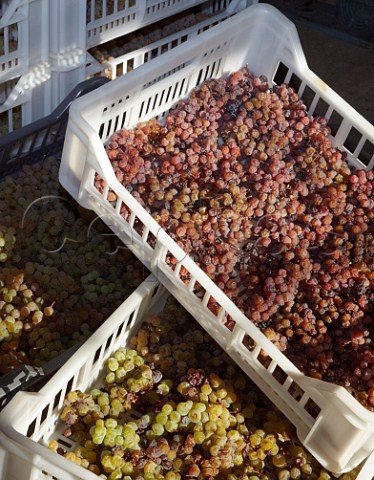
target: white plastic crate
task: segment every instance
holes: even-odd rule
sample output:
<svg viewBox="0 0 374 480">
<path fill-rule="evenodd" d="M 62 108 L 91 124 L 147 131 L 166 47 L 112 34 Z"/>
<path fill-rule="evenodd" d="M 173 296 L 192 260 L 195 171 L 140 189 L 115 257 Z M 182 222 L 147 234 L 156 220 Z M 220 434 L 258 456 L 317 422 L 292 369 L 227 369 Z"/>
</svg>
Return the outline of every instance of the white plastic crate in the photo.
<svg viewBox="0 0 374 480">
<path fill-rule="evenodd" d="M 3 31 L 4 48 L 0 50 L 0 97 L 7 93 L 5 101 L 0 102 L 0 120 L 2 124 L 2 133 L 7 133 L 48 115 L 84 77 L 85 69 L 85 4 L 71 0 L 9 0 L 2 3 L 0 22 L 0 40 Z M 14 121 L 14 109 L 21 111 L 21 125 Z M 17 83 L 10 92 L 7 84 L 17 79 Z"/>
<path fill-rule="evenodd" d="M 86 77 L 89 78 L 95 75 L 100 74 L 104 75 L 113 80 L 154 58 L 165 53 L 224 20 L 233 14 L 238 12 L 248 6 L 257 3 L 257 0 L 214 0 L 206 2 L 202 7 L 202 12 L 212 16 L 189 27 L 172 34 L 145 46 L 119 56 L 104 63 L 99 63 L 91 54 L 87 53 Z"/>
<path fill-rule="evenodd" d="M 87 0 L 87 49 L 108 41 L 112 39 L 132 32 L 145 26 L 204 2 L 206 0 L 99 0 Z"/>
<path fill-rule="evenodd" d="M 146 314 L 157 314 L 162 311 L 169 294 L 156 280 L 154 276 L 149 276 L 137 289 L 84 344 L 47 383 L 38 393 L 20 392 L 0 414 L 0 480 L 98 480 L 98 476 L 48 449 L 48 444 L 53 439 L 58 439 L 63 446 L 75 444 L 63 435 L 64 425 L 58 419 L 67 392 L 76 389 L 86 391 L 99 385 L 103 378 L 103 366 L 111 354 L 122 346 L 126 346 L 129 339 L 139 329 Z M 373 459 L 369 458 L 363 466 L 356 480 L 371 480 L 372 466 Z"/>
<path fill-rule="evenodd" d="M 161 313 L 168 295 L 153 276 L 149 276 L 84 344 L 47 383 L 38 393 L 19 392 L 10 403 L 0 414 L 0 480 L 98 480 L 98 476 L 80 467 L 48 449 L 49 440 L 59 436 L 69 442 L 67 438 L 63 437 L 63 427 L 56 428 L 59 417 L 66 393 L 73 389 L 87 390 L 99 377 L 105 362 L 114 351 L 126 344 L 127 339 L 137 331 L 146 313 Z"/>
<path fill-rule="evenodd" d="M 4 135 L 11 131 L 22 126 L 23 122 L 26 123 L 26 111 L 22 112 L 22 105 L 29 99 L 27 92 L 24 96 L 17 94 L 15 88 L 21 76 L 27 72 L 28 68 L 28 58 L 26 54 L 28 41 L 28 37 L 27 33 L 28 23 L 27 17 L 28 13 L 28 4 L 18 5 L 20 3 L 9 0 L 1 2 L 0 15 L 0 135 Z"/>
<path fill-rule="evenodd" d="M 271 83 L 275 76 L 279 83 L 285 81 L 299 83 L 298 93 L 302 96 L 308 92 L 310 114 L 327 105 L 325 115 L 333 124 L 333 143 L 346 151 L 351 163 L 362 168 L 373 168 L 374 128 L 308 68 L 295 26 L 273 7 L 258 3 L 179 47 L 118 79 L 74 103 L 71 109 L 60 172 L 60 181 L 73 197 L 85 207 L 94 210 L 128 246 L 243 369 L 296 426 L 300 440 L 327 469 L 337 472 L 347 471 L 355 467 L 374 450 L 374 414 L 366 409 L 342 387 L 305 376 L 265 337 L 182 250 L 117 180 L 103 146 L 113 132 L 123 127 L 129 127 L 156 116 L 162 116 L 174 104 L 202 81 L 236 70 L 247 64 L 254 73 L 266 75 Z M 94 186 L 94 179 L 97 172 L 107 185 L 101 195 Z M 226 312 L 236 323 L 231 333 L 221 321 Z M 208 308 L 207 304 L 212 297 L 221 308 L 216 317 Z M 267 368 L 257 359 L 261 350 L 265 350 L 271 361 Z M 106 199 L 110 187 L 119 198 L 114 207 Z M 255 344 L 254 351 L 249 352 L 242 342 L 247 334 Z M 315 419 L 308 411 L 311 400 L 318 405 L 320 412 Z M 177 263 L 174 270 L 165 261 L 167 254 L 175 257 Z M 180 279 L 181 268 L 191 276 L 188 286 Z M 286 379 L 281 385 L 273 374 L 275 370 L 282 372 Z M 124 205 L 131 213 L 128 222 L 119 213 Z M 205 294 L 197 296 L 194 287 L 197 282 Z M 134 228 L 135 224 L 144 230 L 140 236 Z M 155 249 L 150 246 L 150 239 L 156 239 Z M 374 455 L 371 456 L 371 467 L 374 471 Z"/>
<path fill-rule="evenodd" d="M 0 134 L 6 134 L 50 114 L 78 83 L 85 79 L 103 72 L 103 67 L 86 53 L 89 48 L 115 38 L 129 33 L 157 21 L 206 2 L 205 0 L 26 0 L 2 0 L 0 7 L 0 98 L 7 95 L 4 101 L 0 101 Z M 238 10 L 259 0 L 212 0 L 214 13 L 230 4 L 230 10 L 236 5 Z M 136 55 L 136 65 L 141 64 L 145 51 Z M 17 85 L 10 91 L 8 82 L 17 81 Z"/>
<path fill-rule="evenodd" d="M 95 0 L 87 0 L 86 17 L 86 35 L 87 49 L 99 44 L 128 33 L 135 30 L 141 26 L 145 8 L 145 0 L 112 0 L 103 0 L 98 2 Z"/>
</svg>

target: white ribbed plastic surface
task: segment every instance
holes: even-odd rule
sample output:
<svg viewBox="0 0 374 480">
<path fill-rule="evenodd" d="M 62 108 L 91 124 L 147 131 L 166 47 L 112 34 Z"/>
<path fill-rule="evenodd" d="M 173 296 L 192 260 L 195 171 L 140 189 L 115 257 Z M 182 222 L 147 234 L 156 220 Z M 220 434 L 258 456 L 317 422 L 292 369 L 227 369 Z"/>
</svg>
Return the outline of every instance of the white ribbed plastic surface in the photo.
<svg viewBox="0 0 374 480">
<path fill-rule="evenodd" d="M 312 92 L 309 111 L 312 115 L 321 102 L 327 103 L 326 117 L 337 123 L 333 143 L 347 151 L 350 161 L 357 166 L 373 168 L 374 156 L 365 157 L 366 148 L 374 145 L 374 128 L 308 68 L 295 26 L 274 8 L 258 3 L 161 57 L 150 62 L 77 101 L 71 109 L 60 173 L 60 181 L 73 197 L 85 207 L 95 211 L 232 357 L 296 426 L 300 440 L 326 468 L 336 472 L 348 471 L 357 465 L 374 450 L 374 413 L 368 411 L 342 387 L 304 376 L 244 315 L 162 229 L 117 180 L 104 149 L 104 144 L 114 131 L 163 114 L 181 98 L 185 97 L 192 88 L 206 79 L 237 70 L 246 64 L 256 74 L 265 74 L 271 82 L 283 64 L 287 72 L 282 80 L 287 82 L 296 77 L 300 80 L 299 93 Z M 100 194 L 93 184 L 96 172 L 107 182 L 104 193 Z M 231 333 L 221 320 L 226 312 L 237 323 Z M 222 307 L 217 317 L 206 307 L 211 297 Z M 257 359 L 262 348 L 272 360 L 267 368 Z M 250 353 L 243 344 L 244 335 L 251 337 L 257 347 Z M 119 198 L 114 208 L 106 199 L 110 187 Z M 311 400 L 321 409 L 315 419 L 308 411 Z M 167 254 L 173 255 L 178 261 L 174 271 L 165 261 Z M 125 204 L 131 213 L 128 223 L 118 213 Z M 192 276 L 188 286 L 180 277 L 181 268 Z M 346 148 L 354 132 L 359 138 L 350 151 Z M 286 378 L 282 385 L 272 373 L 281 371 Z M 133 227 L 136 221 L 137 228 L 143 224 L 143 232 L 140 236 Z M 196 281 L 201 286 L 199 297 L 194 290 Z M 149 238 L 158 239 L 153 249 L 148 242 Z M 369 466 L 374 472 L 374 455 Z"/>
<path fill-rule="evenodd" d="M 101 0 L 87 0 L 86 48 L 88 49 L 100 44 L 129 33 L 173 15 L 206 2 L 206 0 Z M 245 3 L 247 6 L 255 4 L 259 0 L 240 0 L 241 3 Z M 215 3 L 228 3 L 222 0 L 215 0 Z"/>
<path fill-rule="evenodd" d="M 4 135 L 51 113 L 77 84 L 92 76 L 102 73 L 105 69 L 86 52 L 89 48 L 134 31 L 165 18 L 203 3 L 202 10 L 214 13 L 227 7 L 230 12 L 237 11 L 259 1 L 256 0 L 167 0 L 2 0 L 0 4 L 0 135 Z M 134 53 L 135 67 L 145 62 L 153 47 L 150 45 Z M 156 46 L 157 52 L 152 53 L 152 58 L 172 48 L 171 41 L 181 42 L 174 38 L 165 42 L 163 51 Z M 197 29 L 187 29 L 187 36 L 193 36 Z M 179 38 L 183 38 L 184 30 L 179 33 Z M 130 61 L 131 53 L 124 61 Z"/>
<path fill-rule="evenodd" d="M 49 441 L 63 434 L 60 424 L 60 431 L 56 426 L 66 393 L 73 389 L 85 390 L 92 387 L 99 376 L 105 362 L 111 354 L 121 346 L 126 345 L 127 339 L 137 331 L 146 312 L 157 313 L 162 310 L 168 294 L 160 285 L 153 276 L 149 276 L 65 364 L 47 383 L 38 393 L 19 392 L 4 409 L 0 414 L 0 480 L 98 480 L 98 476 L 76 465 L 48 449 Z"/>
<path fill-rule="evenodd" d="M 102 0 L 99 2 L 96 0 L 87 0 L 87 49 L 126 34 L 180 12 L 198 5 L 207 0 Z"/>
<path fill-rule="evenodd" d="M 206 30 L 219 23 L 233 14 L 240 11 L 249 5 L 257 3 L 257 0 L 210 0 L 203 5 L 203 12 L 212 16 L 192 26 L 179 31 L 138 49 L 111 59 L 106 62 L 101 64 L 97 61 L 89 54 L 87 54 L 86 77 L 89 78 L 98 74 L 106 75 L 113 80 L 154 58 L 158 57 Z"/>
</svg>

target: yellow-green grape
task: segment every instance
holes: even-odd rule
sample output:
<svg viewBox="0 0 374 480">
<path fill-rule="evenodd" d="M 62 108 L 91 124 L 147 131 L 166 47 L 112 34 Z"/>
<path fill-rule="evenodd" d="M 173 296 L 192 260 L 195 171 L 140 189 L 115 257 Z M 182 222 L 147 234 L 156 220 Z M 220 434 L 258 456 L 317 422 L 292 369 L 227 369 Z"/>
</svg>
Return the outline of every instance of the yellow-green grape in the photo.
<svg viewBox="0 0 374 480">
<path fill-rule="evenodd" d="M 163 426 L 167 423 L 169 417 L 168 416 L 166 413 L 160 412 L 161 413 L 157 414 L 155 419 L 157 423 Z"/>
<path fill-rule="evenodd" d="M 4 263 L 13 259 L 14 262 L 21 260 L 20 259 L 18 254 L 15 260 L 14 258 L 14 251 L 16 240 L 15 232 L 16 234 L 15 228 L 2 226 L 0 224 L 0 263 Z"/>
<path fill-rule="evenodd" d="M 322 471 L 319 476 L 318 479 L 319 480 L 331 480 L 331 476 L 327 473 L 328 472 Z"/>
<path fill-rule="evenodd" d="M 279 468 L 283 468 L 287 465 L 287 461 L 284 455 L 278 454 L 274 456 L 273 455 L 272 461 L 273 465 Z"/>
<path fill-rule="evenodd" d="M 168 420 L 165 425 L 165 430 L 170 433 L 176 432 L 178 429 L 178 424 L 177 422 L 173 422 L 169 420 Z"/>
<path fill-rule="evenodd" d="M 297 480 L 301 478 L 302 473 L 299 468 L 295 467 L 293 467 L 290 471 L 290 476 L 292 480 Z"/>
<path fill-rule="evenodd" d="M 170 421 L 174 422 L 179 423 L 181 419 L 181 414 L 177 411 L 172 411 L 169 415 Z"/>
<path fill-rule="evenodd" d="M 203 432 L 195 431 L 193 435 L 194 437 L 195 442 L 198 444 L 203 444 L 206 438 L 205 434 Z"/>
<path fill-rule="evenodd" d="M 168 383 L 165 381 L 163 381 L 159 383 L 157 387 L 157 392 L 161 394 L 162 396 L 166 396 L 170 391 L 170 387 Z"/>
<path fill-rule="evenodd" d="M 201 420 L 201 413 L 193 408 L 189 411 L 188 416 L 189 418 L 192 423 L 199 423 Z"/>
<path fill-rule="evenodd" d="M 289 471 L 287 470 L 281 470 L 278 474 L 278 480 L 290 480 L 291 476 Z"/>
<path fill-rule="evenodd" d="M 163 425 L 159 423 L 156 423 L 152 425 L 152 429 L 153 433 L 157 436 L 160 436 L 164 433 L 166 426 L 165 429 Z M 168 423 L 167 421 L 166 423 Z"/>
<path fill-rule="evenodd" d="M 308 475 L 312 475 L 311 474 L 313 470 L 312 466 L 308 463 L 307 463 L 301 467 L 302 472 Z"/>
<path fill-rule="evenodd" d="M 240 374 L 232 362 L 214 349 L 210 351 L 226 360 L 219 368 L 209 360 L 209 338 L 204 334 L 204 353 L 194 339 L 192 323 L 186 316 L 185 325 L 179 320 L 181 316 L 177 309 L 174 317 L 169 312 L 157 322 L 157 317 L 152 317 L 141 335 L 137 335 L 136 342 L 130 342 L 134 350 L 121 349 L 111 355 L 107 372 L 113 376 L 114 384 L 105 382 L 101 389 L 93 389 L 88 395 L 77 391 L 68 393 L 63 419 L 71 428 L 72 439 L 82 436 L 85 451 L 77 449 L 68 458 L 86 468 L 108 480 L 135 480 L 139 477 L 150 480 L 180 479 L 184 476 L 197 479 L 210 477 L 225 480 L 300 480 L 304 479 L 327 480 L 331 478 L 293 436 L 292 425 L 275 409 L 250 380 Z M 164 345 L 163 354 L 183 358 L 183 352 L 193 353 L 198 359 L 200 354 L 204 360 L 204 370 L 187 369 L 182 375 L 175 370 L 167 370 L 171 380 L 163 380 L 155 368 L 159 369 L 162 356 L 156 357 Z M 140 351 L 148 342 L 139 347 L 138 340 L 158 336 L 160 340 L 142 359 Z M 164 397 L 157 389 L 162 382 L 170 388 Z M 123 368 L 122 384 L 117 383 L 116 373 Z M 175 330 L 180 336 L 180 341 L 173 343 L 168 337 L 175 338 Z M 148 387 L 147 391 L 129 391 L 134 389 Z M 345 480 L 353 480 L 354 476 L 345 475 Z M 57 444 L 51 444 L 51 449 L 57 451 Z M 130 411 L 134 406 L 134 418 Z"/>
<path fill-rule="evenodd" d="M 189 400 L 187 401 L 178 403 L 177 407 L 176 408 L 177 412 L 181 415 L 188 415 L 193 406 L 193 402 Z"/>
<path fill-rule="evenodd" d="M 97 421 L 95 426 L 90 429 L 90 434 L 92 438 L 92 441 L 97 445 L 98 445 L 102 444 L 105 438 L 106 434 L 106 429 L 104 425 L 105 424 L 99 424 L 99 421 Z"/>
<path fill-rule="evenodd" d="M 33 292 L 23 282 L 23 275 L 16 271 L 6 276 L 5 281 L 1 281 L 0 288 L 0 342 L 5 340 L 9 342 L 13 339 L 18 339 L 24 330 L 28 332 L 43 320 L 43 313 L 39 308 L 38 304 L 32 301 Z M 14 342 L 14 347 L 17 348 L 18 342 Z"/>
<path fill-rule="evenodd" d="M 266 437 L 261 442 L 261 448 L 265 451 L 270 451 L 273 446 L 274 442 Z"/>
</svg>

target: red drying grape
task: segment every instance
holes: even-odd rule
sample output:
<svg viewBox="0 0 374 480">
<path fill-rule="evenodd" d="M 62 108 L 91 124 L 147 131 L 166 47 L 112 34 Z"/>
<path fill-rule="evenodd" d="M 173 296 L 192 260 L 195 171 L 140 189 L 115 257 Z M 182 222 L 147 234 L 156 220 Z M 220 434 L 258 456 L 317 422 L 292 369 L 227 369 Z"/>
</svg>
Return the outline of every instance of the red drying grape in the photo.
<svg viewBox="0 0 374 480">
<path fill-rule="evenodd" d="M 374 175 L 372 171 L 356 171 L 348 166 L 345 153 L 333 147 L 329 138 L 330 130 L 324 118 L 308 116 L 306 107 L 295 91 L 285 84 L 270 89 L 265 77 L 255 77 L 246 67 L 225 78 L 208 80 L 170 110 L 163 125 L 154 119 L 131 130 L 123 129 L 112 136 L 106 149 L 117 178 L 238 307 L 306 374 L 346 386 L 369 408 L 374 410 L 372 359 L 362 368 L 362 358 L 372 358 L 373 327 L 371 322 L 374 278 L 373 257 Z M 94 184 L 101 192 L 104 188 L 103 181 L 97 176 Z M 226 326 L 231 329 L 234 320 L 226 318 Z M 181 270 L 181 278 L 188 282 L 188 278 Z M 210 302 L 208 306 L 214 311 L 217 306 Z"/>
</svg>

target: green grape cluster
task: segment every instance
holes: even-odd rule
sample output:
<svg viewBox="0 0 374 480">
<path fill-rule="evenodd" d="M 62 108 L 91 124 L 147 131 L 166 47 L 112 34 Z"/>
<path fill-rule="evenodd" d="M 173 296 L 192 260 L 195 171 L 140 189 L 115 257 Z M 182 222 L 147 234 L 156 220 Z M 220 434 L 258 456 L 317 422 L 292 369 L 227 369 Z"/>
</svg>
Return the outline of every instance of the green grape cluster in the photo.
<svg viewBox="0 0 374 480">
<path fill-rule="evenodd" d="M 152 388 L 153 384 L 153 374 L 151 368 L 147 365 L 144 364 L 144 358 L 139 355 L 135 350 L 129 350 L 124 348 L 120 348 L 108 360 L 107 364 L 108 372 L 105 378 L 106 383 L 109 385 L 121 385 L 129 392 L 134 393 L 138 393 L 146 391 Z"/>
<path fill-rule="evenodd" d="M 144 359 L 134 350 L 120 348 L 107 360 L 104 384 L 101 389 L 93 389 L 88 394 L 79 390 L 69 392 L 65 398 L 64 407 L 60 415 L 61 420 L 65 422 L 67 426 L 66 434 L 77 440 L 87 439 L 90 435 L 96 445 L 103 442 L 107 425 L 105 422 L 110 418 L 115 420 L 128 411 L 138 402 L 139 396 L 144 394 L 153 388 L 155 384 L 153 372 L 149 366 L 144 364 Z M 130 422 L 128 426 L 135 426 L 134 422 Z M 141 423 L 144 424 L 144 418 Z M 87 431 L 90 426 L 91 430 Z"/>
<path fill-rule="evenodd" d="M 65 434 L 81 445 L 68 452 L 53 439 L 49 448 L 106 480 L 180 480 L 185 477 L 200 480 L 332 480 L 355 480 L 357 471 L 339 475 L 327 472 L 299 443 L 292 425 L 242 372 L 209 336 L 199 327 L 182 307 L 171 300 L 160 315 L 146 317 L 140 329 L 130 340 L 131 349 L 121 348 L 108 359 L 103 384 L 87 393 L 77 391 L 68 393 L 61 416 L 66 425 Z"/>
<path fill-rule="evenodd" d="M 105 419 L 105 421 L 101 419 L 97 420 L 94 426 L 90 430 L 90 435 L 92 436 L 92 440 L 97 446 L 102 444 L 107 447 L 112 447 L 119 446 L 126 450 L 137 450 L 139 447 L 140 436 L 136 433 L 138 429 L 136 422 L 128 422 L 124 424 L 119 424 L 117 420 L 112 418 Z"/>
</svg>

